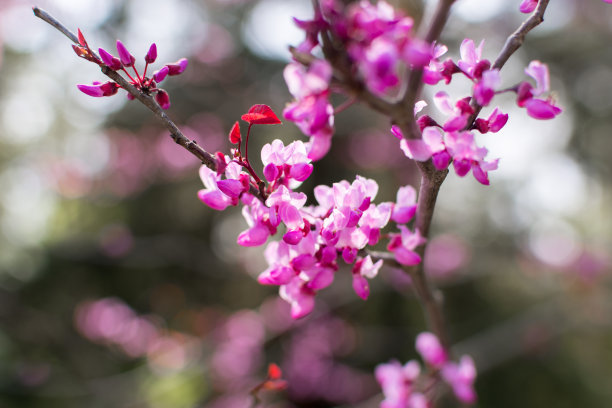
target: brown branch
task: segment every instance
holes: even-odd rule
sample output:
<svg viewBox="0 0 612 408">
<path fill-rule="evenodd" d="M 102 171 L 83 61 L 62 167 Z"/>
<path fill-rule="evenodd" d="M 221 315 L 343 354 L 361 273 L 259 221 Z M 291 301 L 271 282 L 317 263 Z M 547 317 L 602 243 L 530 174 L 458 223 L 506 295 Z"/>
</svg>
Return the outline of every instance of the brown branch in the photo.
<svg viewBox="0 0 612 408">
<path fill-rule="evenodd" d="M 429 329 L 435 334 L 446 349 L 450 349 L 450 340 L 447 331 L 443 310 L 441 293 L 431 285 L 424 271 L 424 263 L 422 260 L 419 264 L 406 269 L 412 278 L 413 285 L 423 307 Z M 426 162 L 416 162 L 421 172 L 421 181 L 418 198 L 416 214 L 415 227 L 424 238 L 428 238 L 438 194 L 442 184 L 448 174 L 448 170 L 437 171 L 431 161 Z M 423 260 L 427 243 L 417 247 L 416 251 Z"/>
</svg>

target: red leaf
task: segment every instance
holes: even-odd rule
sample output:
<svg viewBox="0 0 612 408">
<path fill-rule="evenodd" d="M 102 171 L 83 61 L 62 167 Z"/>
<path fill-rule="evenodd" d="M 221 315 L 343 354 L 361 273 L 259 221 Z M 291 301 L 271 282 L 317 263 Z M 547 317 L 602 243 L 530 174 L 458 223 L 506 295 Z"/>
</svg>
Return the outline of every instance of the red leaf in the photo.
<svg viewBox="0 0 612 408">
<path fill-rule="evenodd" d="M 229 135 L 229 139 L 232 144 L 239 144 L 241 141 L 241 135 L 240 130 L 239 123 L 240 122 L 236 121 L 231 130 Z"/>
<path fill-rule="evenodd" d="M 272 380 L 276 380 L 280 379 L 282 375 L 282 371 L 278 365 L 274 363 L 270 363 L 268 369 L 268 378 Z"/>
<path fill-rule="evenodd" d="M 79 44 L 84 47 L 88 47 L 87 43 L 84 37 L 84 36 L 81 31 L 79 27 L 78 29 L 78 36 Z"/>
<path fill-rule="evenodd" d="M 241 119 L 251 124 L 280 124 L 281 122 L 269 106 L 261 104 L 253 105 L 246 114 L 242 115 Z"/>
</svg>

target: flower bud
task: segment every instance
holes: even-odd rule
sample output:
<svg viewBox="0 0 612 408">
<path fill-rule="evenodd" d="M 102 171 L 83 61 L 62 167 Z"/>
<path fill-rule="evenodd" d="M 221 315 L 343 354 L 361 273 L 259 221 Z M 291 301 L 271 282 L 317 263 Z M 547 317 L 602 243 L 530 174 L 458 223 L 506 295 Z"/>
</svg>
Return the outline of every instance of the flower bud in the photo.
<svg viewBox="0 0 612 408">
<path fill-rule="evenodd" d="M 102 48 L 99 48 L 98 50 L 101 58 L 105 65 L 107 66 L 111 69 L 115 71 L 121 69 L 122 65 L 120 60 L 112 55 Z"/>
<path fill-rule="evenodd" d="M 131 55 L 127 49 L 122 43 L 121 41 L 117 40 L 116 44 L 118 53 L 119 54 L 119 58 L 121 62 L 125 67 L 129 67 L 134 65 L 135 61 L 135 58 Z"/>
<path fill-rule="evenodd" d="M 177 75 L 183 72 L 186 68 L 188 64 L 188 60 L 186 58 L 182 58 L 175 63 L 166 65 L 169 69 L 168 75 L 172 76 Z"/>
<path fill-rule="evenodd" d="M 164 66 L 164 67 L 158 70 L 153 73 L 153 78 L 157 84 L 163 81 L 168 74 L 169 70 L 168 66 Z"/>
<path fill-rule="evenodd" d="M 155 62 L 155 61 L 157 57 L 157 51 L 156 44 L 154 43 L 152 43 L 145 57 L 145 62 L 148 64 Z"/>
<path fill-rule="evenodd" d="M 167 92 L 161 89 L 160 89 L 155 96 L 155 99 L 162 109 L 167 109 L 170 107 L 170 103 L 169 96 Z"/>
</svg>

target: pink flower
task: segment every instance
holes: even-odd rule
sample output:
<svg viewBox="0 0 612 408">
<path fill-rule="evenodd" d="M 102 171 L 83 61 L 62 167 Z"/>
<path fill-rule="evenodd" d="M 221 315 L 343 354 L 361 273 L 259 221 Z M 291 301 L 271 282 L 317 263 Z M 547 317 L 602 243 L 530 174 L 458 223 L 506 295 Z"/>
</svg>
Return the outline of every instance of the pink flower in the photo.
<svg viewBox="0 0 612 408">
<path fill-rule="evenodd" d="M 413 394 L 413 386 L 420 374 L 420 365 L 412 359 L 403 366 L 398 361 L 392 361 L 386 364 L 379 364 L 375 370 L 375 376 L 381 387 L 385 397 L 381 404 L 381 408 L 406 408 Z M 421 408 L 417 405 L 413 405 L 413 408 Z"/>
<path fill-rule="evenodd" d="M 331 76 L 331 67 L 327 61 L 321 60 L 315 60 L 308 69 L 297 63 L 291 63 L 284 69 L 284 77 L 290 92 L 297 99 L 286 107 L 283 113 L 286 119 L 295 122 L 303 133 L 312 137 L 309 156 L 313 160 L 319 159 L 325 155 L 329 148 L 329 139 L 333 131 L 333 108 L 328 100 L 328 89 Z"/>
<path fill-rule="evenodd" d="M 399 225 L 398 227 L 402 233 L 398 234 L 394 233 L 390 234 L 391 240 L 387 247 L 389 251 L 394 253 L 396 261 L 403 265 L 409 266 L 417 264 L 421 262 L 421 256 L 413 250 L 424 243 L 425 243 L 425 239 L 419 233 L 418 228 L 413 234 L 405 225 Z"/>
<path fill-rule="evenodd" d="M 198 192 L 198 197 L 203 203 L 216 210 L 223 210 L 231 205 L 237 205 L 238 201 L 237 197 L 231 197 L 224 193 L 219 189 L 218 182 L 222 177 L 215 172 L 204 165 L 200 167 L 200 177 L 205 186 L 206 187 Z M 237 177 L 240 172 L 240 166 L 235 163 L 228 163 L 226 170 L 226 175 Z M 225 158 L 226 162 L 229 159 Z"/>
<path fill-rule="evenodd" d="M 400 147 L 401 149 L 407 157 L 419 161 L 425 161 L 432 158 L 435 167 L 439 170 L 446 169 L 448 166 L 450 160 L 450 156 L 447 151 L 443 140 L 443 136 L 438 128 L 431 126 L 423 129 L 421 140 L 415 139 L 402 139 L 400 142 Z"/>
<path fill-rule="evenodd" d="M 399 188 L 397 194 L 396 202 L 393 208 L 393 212 L 391 218 L 395 223 L 404 224 L 408 222 L 413 218 L 416 211 L 416 191 L 412 186 L 408 185 Z"/>
<path fill-rule="evenodd" d="M 353 288 L 357 295 L 366 301 L 370 292 L 368 281 L 365 278 L 372 279 L 376 276 L 383 263 L 382 259 L 373 264 L 371 257 L 369 255 L 364 258 L 357 261 L 353 268 Z"/>
<path fill-rule="evenodd" d="M 461 58 L 457 63 L 458 67 L 469 76 L 474 79 L 479 79 L 484 71 L 490 68 L 490 63 L 487 59 L 482 60 L 482 50 L 484 45 L 484 41 L 483 39 L 477 48 L 476 48 L 473 40 L 465 38 L 460 47 Z"/>
<path fill-rule="evenodd" d="M 536 119 L 546 120 L 554 118 L 562 112 L 561 108 L 557 106 L 552 98 L 542 99 L 537 97 L 549 92 L 549 74 L 547 66 L 539 61 L 533 60 L 525 70 L 525 73 L 533 78 L 536 82 L 536 86 L 534 89 L 529 83 L 525 82 L 520 84 L 517 90 L 517 104 L 522 107 L 526 107 L 528 115 Z"/>
<path fill-rule="evenodd" d="M 446 144 L 449 151 L 453 158 L 453 165 L 457 174 L 461 177 L 465 176 L 471 169 L 474 176 L 482 185 L 489 185 L 488 175 L 488 171 L 497 169 L 498 163 L 498 159 L 491 161 L 485 161 L 485 157 L 488 152 L 486 148 L 478 147 L 475 143 L 473 134 L 469 132 L 450 132 L 446 134 Z"/>
<path fill-rule="evenodd" d="M 416 339 L 416 349 L 421 355 L 423 359 L 427 364 L 437 368 L 441 367 L 448 359 L 448 355 L 446 351 L 442 346 L 437 337 L 433 333 L 427 332 L 423 332 L 418 335 Z"/>
<path fill-rule="evenodd" d="M 315 295 L 314 291 L 308 288 L 305 282 L 298 277 L 294 277 L 289 283 L 281 286 L 279 291 L 281 298 L 282 298 L 291 304 L 291 314 L 292 318 L 297 319 L 304 317 L 312 312 L 314 308 L 314 299 Z"/>
<path fill-rule="evenodd" d="M 390 89 L 399 84 L 399 72 L 400 52 L 395 42 L 388 38 L 382 36 L 375 39 L 366 47 L 355 43 L 349 49 L 349 53 L 356 62 L 365 81 L 368 88 L 378 95 L 383 95 Z"/>
<path fill-rule="evenodd" d="M 484 133 L 491 132 L 496 133 L 504 127 L 508 120 L 508 114 L 504 114 L 496 107 L 486 120 L 481 118 L 478 118 L 475 123 L 475 127 L 480 133 Z"/>
<path fill-rule="evenodd" d="M 484 106 L 488 105 L 495 95 L 495 91 L 499 86 L 501 82 L 501 78 L 499 70 L 496 69 L 484 71 L 482 75 L 481 80 L 477 82 L 474 86 L 473 94 L 475 98 L 479 105 Z"/>
<path fill-rule="evenodd" d="M 466 355 L 461 357 L 459 364 L 451 362 L 446 363 L 442 368 L 441 373 L 442 377 L 452 388 L 455 395 L 461 402 L 469 404 L 476 402 L 477 398 L 473 386 L 476 376 L 476 369 L 473 361 L 471 357 Z"/>
</svg>

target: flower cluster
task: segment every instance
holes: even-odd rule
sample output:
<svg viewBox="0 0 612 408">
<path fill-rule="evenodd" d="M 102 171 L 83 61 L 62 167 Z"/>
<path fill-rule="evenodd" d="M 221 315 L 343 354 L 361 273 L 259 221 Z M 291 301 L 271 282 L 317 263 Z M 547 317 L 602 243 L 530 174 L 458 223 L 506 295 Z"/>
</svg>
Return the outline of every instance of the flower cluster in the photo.
<svg viewBox="0 0 612 408">
<path fill-rule="evenodd" d="M 279 139 L 263 146 L 261 153 L 264 180 L 257 175 L 248 158 L 248 140 L 252 125 L 280 123 L 273 111 L 265 105 L 255 105 L 241 118 L 250 124 L 245 140 L 245 155 L 242 151 L 242 135 L 237 121 L 229 133 L 229 140 L 237 146 L 230 157 L 217 152 L 217 171 L 202 166 L 200 172 L 205 187 L 198 194 L 201 201 L 216 210 L 223 210 L 229 206 L 243 205 L 243 214 L 249 227 L 238 236 L 237 243 L 243 246 L 261 246 L 281 229 L 283 233 L 281 240 L 270 242 L 264 253 L 270 266 L 258 277 L 259 283 L 279 286 L 281 297 L 291 304 L 293 318 L 303 317 L 312 311 L 316 292 L 330 285 L 339 267 L 337 263 L 339 256 L 348 265 L 352 265 L 353 287 L 358 296 L 365 299 L 369 296 L 368 279 L 374 278 L 382 265 L 382 260 L 376 261 L 361 252 L 368 246 L 376 245 L 381 239 L 381 230 L 392 220 L 399 225 L 400 233 L 391 233 L 389 247 L 398 262 L 404 265 L 417 265 L 422 259 L 414 250 L 424 242 L 418 231 L 412 232 L 405 225 L 414 217 L 416 209 L 416 191 L 410 186 L 401 187 L 397 193 L 397 201 L 373 204 L 379 188 L 376 181 L 359 176 L 351 183 L 343 180 L 330 186 L 320 185 L 313 190 L 317 205 L 306 205 L 306 194 L 293 190 L 309 177 L 313 169 L 306 144 L 298 140 L 286 145 Z M 253 191 L 259 191 L 259 197 Z"/>
<path fill-rule="evenodd" d="M 429 400 L 426 394 L 431 379 L 439 377 L 451 387 L 457 399 L 463 403 L 470 404 L 474 403 L 477 398 L 473 386 L 476 376 L 476 371 L 472 358 L 466 355 L 461 357 L 458 363 L 450 361 L 447 352 L 433 333 L 425 332 L 418 335 L 416 341 L 416 348 L 428 368 L 427 372 L 422 372 L 421 365 L 414 359 L 403 365 L 396 361 L 378 365 L 375 371 L 376 378 L 383 390 L 385 397 L 381 404 L 381 408 L 425 408 L 429 406 Z"/>
<path fill-rule="evenodd" d="M 123 71 L 127 76 L 130 83 L 144 94 L 149 95 L 154 95 L 157 102 L 163 109 L 168 109 L 170 105 L 169 94 L 164 90 L 156 86 L 167 77 L 180 74 L 187 68 L 188 60 L 183 58 L 176 62 L 168 64 L 153 73 L 151 78 L 147 77 L 148 66 L 157 60 L 157 49 L 156 44 L 152 43 L 145 57 L 145 67 L 141 76 L 135 65 L 135 59 L 122 42 L 117 39 L 116 46 L 119 58 L 114 56 L 102 48 L 98 48 L 99 58 L 89 47 L 81 31 L 78 30 L 79 45 L 72 45 L 77 55 L 101 66 L 105 66 L 114 71 Z M 90 96 L 96 97 L 111 96 L 115 94 L 121 86 L 113 81 L 102 82 L 95 81 L 92 85 L 78 84 L 78 89 Z M 134 75 L 132 76 L 125 68 L 132 68 Z M 133 95 L 127 93 L 128 98 L 133 100 Z"/>
<path fill-rule="evenodd" d="M 306 40 L 295 49 L 302 53 L 309 53 L 318 47 L 323 47 L 318 35 L 326 29 L 347 53 L 351 65 L 355 67 L 360 79 L 370 91 L 379 96 L 387 97 L 402 91 L 402 74 L 407 68 L 422 67 L 428 64 L 433 55 L 434 47 L 412 35 L 413 19 L 401 14 L 385 1 L 379 1 L 375 6 L 366 0 L 351 4 L 345 11 L 337 1 L 329 0 L 321 2 L 320 7 L 315 10 L 314 20 L 305 21 L 294 19 L 297 25 L 306 32 Z M 316 160 L 324 156 L 329 149 L 331 136 L 333 132 L 334 110 L 329 101 L 332 67 L 326 60 L 315 59 L 307 68 L 294 61 L 286 67 L 284 74 L 289 90 L 296 100 L 287 106 L 284 112 L 285 118 L 296 123 L 303 133 L 311 137 L 311 141 L 308 147 L 309 157 Z"/>
<path fill-rule="evenodd" d="M 423 134 L 420 139 L 406 139 L 398 126 L 393 126 L 390 131 L 400 139 L 400 146 L 407 157 L 419 161 L 431 160 L 438 170 L 446 169 L 451 161 L 457 174 L 463 177 L 471 170 L 475 178 L 484 185 L 489 185 L 488 172 L 497 168 L 498 160 L 486 160 L 487 149 L 476 144 L 473 132 L 475 130 L 481 133 L 496 133 L 504 127 L 509 117 L 496 107 L 487 118 L 476 118 L 477 108 L 488 106 L 496 94 L 503 92 L 517 92 L 517 104 L 521 107 L 525 107 L 530 116 L 537 119 L 551 119 L 560 114 L 561 110 L 550 96 L 545 99 L 539 98 L 549 92 L 549 76 L 547 66 L 538 61 L 532 61 L 525 72 L 537 82 L 535 87 L 525 81 L 512 88 L 500 91 L 501 77 L 498 69 L 492 69 L 490 61 L 482 58 L 484 40 L 477 47 L 472 39 L 466 39 L 461 43 L 460 52 L 461 57 L 456 63 L 450 58 L 442 62 L 439 58 L 446 52 L 446 47 L 438 46 L 429 64 L 423 71 L 423 82 L 433 85 L 442 80 L 449 84 L 454 74 L 461 74 L 473 82 L 472 96 L 452 101 L 447 93 L 443 91 L 437 92 L 433 99 L 436 106 L 446 117 L 441 125 L 429 115 L 422 115 L 416 119 Z M 418 114 L 423 103 L 414 112 Z"/>
</svg>

